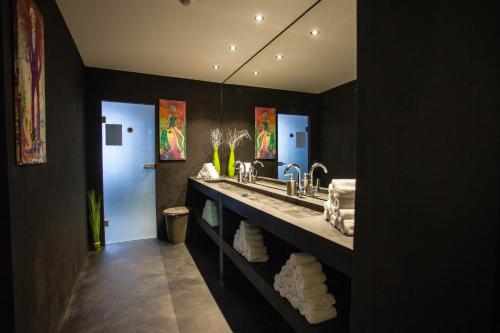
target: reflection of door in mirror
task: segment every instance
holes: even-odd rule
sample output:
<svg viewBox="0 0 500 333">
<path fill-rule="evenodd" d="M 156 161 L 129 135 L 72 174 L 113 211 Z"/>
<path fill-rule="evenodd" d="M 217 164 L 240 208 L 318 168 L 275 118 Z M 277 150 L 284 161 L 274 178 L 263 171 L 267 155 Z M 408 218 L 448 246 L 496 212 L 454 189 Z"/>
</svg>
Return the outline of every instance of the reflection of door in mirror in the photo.
<svg viewBox="0 0 500 333">
<path fill-rule="evenodd" d="M 278 179 L 288 179 L 284 175 L 284 169 L 288 163 L 294 163 L 298 165 L 302 172 L 308 172 L 309 152 L 309 148 L 308 127 L 309 117 L 301 115 L 278 114 Z"/>
</svg>

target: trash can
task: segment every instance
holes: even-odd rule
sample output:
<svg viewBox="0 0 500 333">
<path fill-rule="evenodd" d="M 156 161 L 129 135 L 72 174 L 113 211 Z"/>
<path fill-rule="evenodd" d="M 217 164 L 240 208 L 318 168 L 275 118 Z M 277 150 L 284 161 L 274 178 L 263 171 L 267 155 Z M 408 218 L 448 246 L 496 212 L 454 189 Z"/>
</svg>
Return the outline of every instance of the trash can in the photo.
<svg viewBox="0 0 500 333">
<path fill-rule="evenodd" d="M 173 207 L 173 208 L 164 209 L 163 213 L 165 217 L 166 228 L 167 230 L 168 242 L 173 244 L 184 243 L 185 241 L 188 220 L 189 214 L 189 210 L 185 207 Z"/>
</svg>

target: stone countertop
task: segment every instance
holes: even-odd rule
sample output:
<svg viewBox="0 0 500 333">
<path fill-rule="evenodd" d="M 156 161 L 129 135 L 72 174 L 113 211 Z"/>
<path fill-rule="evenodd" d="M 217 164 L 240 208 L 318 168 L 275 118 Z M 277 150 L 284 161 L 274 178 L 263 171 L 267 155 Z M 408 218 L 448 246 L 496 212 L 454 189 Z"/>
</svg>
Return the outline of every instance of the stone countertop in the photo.
<svg viewBox="0 0 500 333">
<path fill-rule="evenodd" d="M 233 178 L 223 177 L 217 182 L 204 180 L 191 177 L 192 180 L 198 183 L 244 204 L 271 215 L 284 222 L 289 223 L 305 231 L 316 235 L 350 250 L 353 250 L 353 237 L 344 235 L 325 220 L 321 211 L 311 209 L 280 199 L 272 194 L 286 197 L 286 192 L 277 188 L 256 184 L 244 184 L 244 188 Z M 303 197 L 293 197 L 293 200 L 299 200 L 322 208 L 324 201 L 319 198 Z M 264 191 L 269 193 L 269 200 L 261 200 L 266 197 Z M 221 184 L 229 184 L 235 187 L 233 188 Z M 247 192 L 249 196 L 243 196 Z M 277 206 L 283 206 L 282 210 Z"/>
</svg>

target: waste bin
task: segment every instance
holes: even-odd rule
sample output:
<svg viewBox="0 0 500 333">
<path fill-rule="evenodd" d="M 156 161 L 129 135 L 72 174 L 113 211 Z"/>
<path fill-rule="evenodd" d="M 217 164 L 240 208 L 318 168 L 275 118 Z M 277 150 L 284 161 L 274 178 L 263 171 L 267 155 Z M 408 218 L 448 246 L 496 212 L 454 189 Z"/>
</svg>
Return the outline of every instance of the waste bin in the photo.
<svg viewBox="0 0 500 333">
<path fill-rule="evenodd" d="M 185 207 L 173 207 L 173 208 L 164 209 L 163 213 L 165 217 L 166 228 L 167 230 L 168 242 L 173 244 L 184 243 L 185 241 L 188 220 L 189 214 L 189 210 Z"/>
</svg>

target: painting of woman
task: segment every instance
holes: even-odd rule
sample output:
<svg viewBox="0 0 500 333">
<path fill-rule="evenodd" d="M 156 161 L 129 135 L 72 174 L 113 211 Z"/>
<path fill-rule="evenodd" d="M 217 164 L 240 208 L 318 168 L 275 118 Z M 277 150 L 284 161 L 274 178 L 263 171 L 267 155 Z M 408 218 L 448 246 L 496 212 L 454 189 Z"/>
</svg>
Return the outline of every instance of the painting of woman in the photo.
<svg viewBox="0 0 500 333">
<path fill-rule="evenodd" d="M 258 159 L 275 159 L 277 150 L 276 147 L 276 109 L 272 108 L 268 108 L 256 107 L 255 110 L 255 157 Z"/>
<path fill-rule="evenodd" d="M 186 128 L 186 105 L 184 101 L 179 101 L 160 99 L 159 107 L 160 139 L 160 160 L 186 160 L 186 138 L 185 134 Z"/>
</svg>

